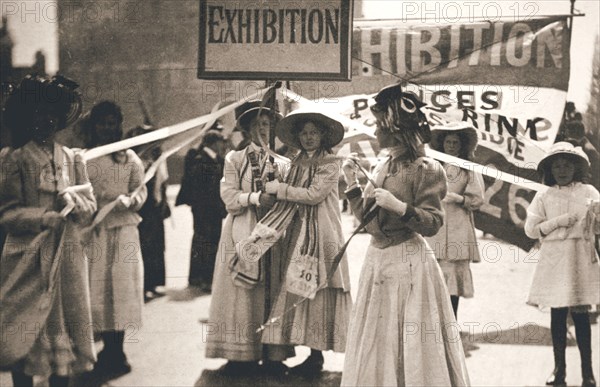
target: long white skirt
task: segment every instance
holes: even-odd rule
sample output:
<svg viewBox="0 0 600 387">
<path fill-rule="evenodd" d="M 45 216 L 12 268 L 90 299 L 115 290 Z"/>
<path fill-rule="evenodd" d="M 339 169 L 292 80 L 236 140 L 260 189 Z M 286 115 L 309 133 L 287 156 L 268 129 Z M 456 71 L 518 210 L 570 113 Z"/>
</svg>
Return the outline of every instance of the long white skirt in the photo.
<svg viewBox="0 0 600 387">
<path fill-rule="evenodd" d="M 465 386 L 470 385 L 459 329 L 454 317 L 443 275 L 432 251 L 421 236 L 417 236 L 401 244 L 382 249 L 369 246 L 361 274 L 357 299 L 350 324 L 342 384 L 346 386 Z"/>
</svg>

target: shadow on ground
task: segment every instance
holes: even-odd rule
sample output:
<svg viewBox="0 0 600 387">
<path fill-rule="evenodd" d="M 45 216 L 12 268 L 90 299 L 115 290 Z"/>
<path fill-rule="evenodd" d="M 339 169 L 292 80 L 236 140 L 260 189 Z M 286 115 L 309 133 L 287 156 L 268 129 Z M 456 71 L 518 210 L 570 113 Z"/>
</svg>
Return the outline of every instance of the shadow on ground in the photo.
<svg viewBox="0 0 600 387">
<path fill-rule="evenodd" d="M 202 296 L 209 296 L 210 292 L 203 291 L 199 288 L 195 287 L 187 287 L 182 289 L 167 289 L 166 294 L 168 301 L 181 302 L 193 301 L 195 299 Z"/>
<path fill-rule="evenodd" d="M 223 374 L 220 370 L 204 370 L 194 386 L 197 387 L 227 387 L 231 386 L 236 387 L 261 386 L 279 387 L 290 386 L 304 386 L 308 385 L 318 387 L 338 387 L 341 383 L 341 372 L 330 372 L 324 371 L 318 377 L 310 378 L 294 375 L 290 375 L 283 377 L 278 377 L 262 375 L 255 375 L 239 377 L 227 375 Z"/>
</svg>

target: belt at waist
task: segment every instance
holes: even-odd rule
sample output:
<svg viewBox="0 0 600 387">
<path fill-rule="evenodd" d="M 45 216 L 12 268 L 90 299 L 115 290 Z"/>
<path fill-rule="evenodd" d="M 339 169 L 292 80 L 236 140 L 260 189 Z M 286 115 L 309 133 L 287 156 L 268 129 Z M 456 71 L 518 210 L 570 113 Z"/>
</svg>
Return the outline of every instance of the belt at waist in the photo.
<svg viewBox="0 0 600 387">
<path fill-rule="evenodd" d="M 402 243 L 418 235 L 417 233 L 409 229 L 406 229 L 395 232 L 393 235 L 386 235 L 382 234 L 372 235 L 371 244 L 375 247 L 381 249 L 391 246 L 394 246 Z"/>
</svg>

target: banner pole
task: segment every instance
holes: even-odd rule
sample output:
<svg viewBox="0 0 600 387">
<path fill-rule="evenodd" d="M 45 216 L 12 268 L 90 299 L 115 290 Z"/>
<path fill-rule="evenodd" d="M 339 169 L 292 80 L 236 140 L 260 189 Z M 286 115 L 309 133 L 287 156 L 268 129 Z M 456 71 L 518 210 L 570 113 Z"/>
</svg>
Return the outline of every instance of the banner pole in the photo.
<svg viewBox="0 0 600 387">
<path fill-rule="evenodd" d="M 270 315 L 272 299 L 271 298 L 271 285 L 272 283 L 271 278 L 272 272 L 271 268 L 272 260 L 272 250 L 270 249 L 264 256 L 264 263 L 265 267 L 264 274 L 265 278 L 264 303 L 264 310 L 263 315 L 264 321 L 268 320 Z M 269 135 L 269 142 L 268 146 L 271 151 L 275 151 L 275 126 L 273 120 L 271 120 Z M 274 160 L 273 156 L 269 156 L 268 162 L 270 163 L 269 170 L 267 177 L 268 182 L 275 179 L 274 172 Z M 266 101 L 266 107 L 270 108 L 273 111 L 276 105 L 277 97 L 276 93 Z M 263 366 L 269 359 L 268 345 L 263 344 Z M 276 81 L 267 79 L 265 82 L 265 88 L 268 88 L 276 84 Z"/>
<path fill-rule="evenodd" d="M 572 32 L 573 18 L 573 17 L 575 9 L 575 1 L 577 0 L 570 0 L 571 5 L 570 8 L 570 14 L 571 16 L 569 18 L 569 30 L 571 30 Z"/>
</svg>

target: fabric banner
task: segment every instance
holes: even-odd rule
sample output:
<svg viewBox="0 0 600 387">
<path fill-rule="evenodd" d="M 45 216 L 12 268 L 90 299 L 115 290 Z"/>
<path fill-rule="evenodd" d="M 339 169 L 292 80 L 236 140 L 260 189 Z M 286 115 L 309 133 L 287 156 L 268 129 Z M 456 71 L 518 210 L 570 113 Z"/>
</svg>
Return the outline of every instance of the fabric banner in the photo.
<svg viewBox="0 0 600 387">
<path fill-rule="evenodd" d="M 391 73 L 406 84 L 405 89 L 416 93 L 428 105 L 424 110 L 433 129 L 458 121 L 466 121 L 478 129 L 479 145 L 474 162 L 513 176 L 514 182 L 499 179 L 488 173 L 484 178 L 486 188 L 484 205 L 475 215 L 476 227 L 528 251 L 535 243 L 522 232 L 527 208 L 536 191 L 518 183 L 522 180 L 540 180 L 535 169 L 539 161 L 554 142 L 562 117 L 568 85 L 570 65 L 570 37 L 566 17 L 553 17 L 516 22 L 478 22 L 459 25 L 409 25 L 397 22 L 364 22 L 355 24 L 353 54 L 357 59 L 353 68 L 355 79 L 364 84 L 364 79 L 374 79 Z M 339 155 L 355 152 L 374 161 L 381 152 L 373 138 L 375 120 L 369 109 L 369 100 L 378 90 L 374 89 L 372 94 L 359 94 L 338 98 L 335 103 L 327 104 L 326 109 L 358 122 L 371 129 L 371 133 L 347 125 L 346 139 L 337 150 Z"/>
</svg>

